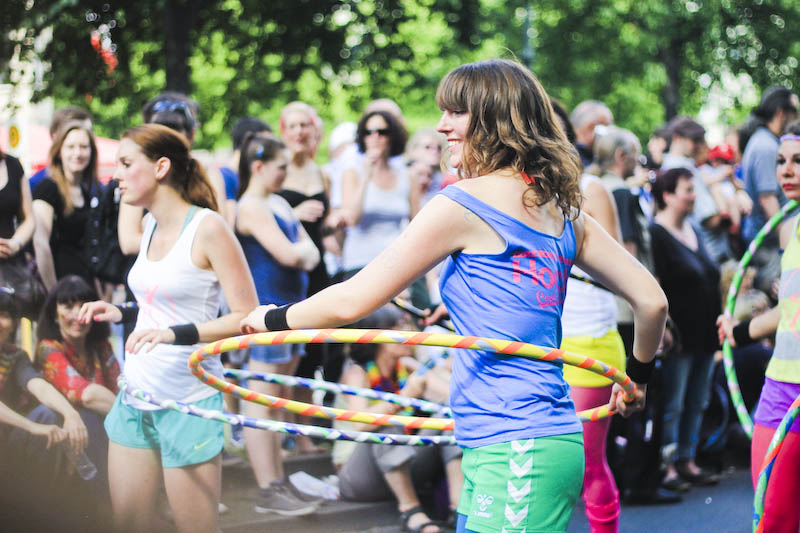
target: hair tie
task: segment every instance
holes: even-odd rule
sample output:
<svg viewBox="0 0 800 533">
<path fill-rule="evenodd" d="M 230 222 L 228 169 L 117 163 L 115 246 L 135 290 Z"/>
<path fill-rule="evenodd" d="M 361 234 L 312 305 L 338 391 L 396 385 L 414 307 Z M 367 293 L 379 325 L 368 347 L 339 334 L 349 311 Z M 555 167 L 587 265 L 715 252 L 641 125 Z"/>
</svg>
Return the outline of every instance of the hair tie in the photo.
<svg viewBox="0 0 800 533">
<path fill-rule="evenodd" d="M 254 158 L 258 160 L 261 160 L 264 154 L 264 152 L 265 148 L 263 144 L 258 144 L 257 149 L 256 149 Z"/>
<path fill-rule="evenodd" d="M 521 176 L 524 181 L 526 184 L 531 186 L 535 185 L 535 178 L 528 175 L 523 169 L 521 172 Z"/>
<path fill-rule="evenodd" d="M 800 141 L 800 135 L 790 134 L 786 134 L 781 137 L 780 138 L 780 143 L 782 143 L 788 141 Z"/>
</svg>

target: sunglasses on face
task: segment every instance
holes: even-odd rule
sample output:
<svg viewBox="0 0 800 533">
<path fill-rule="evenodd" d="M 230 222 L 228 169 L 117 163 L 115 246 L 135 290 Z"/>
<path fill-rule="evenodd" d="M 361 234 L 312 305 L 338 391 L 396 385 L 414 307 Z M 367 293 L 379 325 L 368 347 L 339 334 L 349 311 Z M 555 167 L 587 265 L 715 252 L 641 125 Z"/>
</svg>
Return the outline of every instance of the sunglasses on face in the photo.
<svg viewBox="0 0 800 533">
<path fill-rule="evenodd" d="M 378 129 L 366 129 L 365 132 L 365 137 L 374 134 L 378 133 L 377 134 L 384 137 L 389 136 L 390 132 L 391 131 L 387 128 L 382 128 Z"/>
</svg>

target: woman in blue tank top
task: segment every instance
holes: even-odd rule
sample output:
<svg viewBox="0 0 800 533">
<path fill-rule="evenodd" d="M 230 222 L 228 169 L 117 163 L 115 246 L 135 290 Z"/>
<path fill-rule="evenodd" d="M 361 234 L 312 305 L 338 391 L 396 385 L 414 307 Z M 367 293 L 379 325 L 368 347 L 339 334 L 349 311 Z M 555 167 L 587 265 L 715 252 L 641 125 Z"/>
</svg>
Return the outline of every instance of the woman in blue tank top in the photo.
<svg viewBox="0 0 800 533">
<path fill-rule="evenodd" d="M 432 199 L 393 243 L 353 278 L 323 291 L 305 301 L 284 307 L 260 306 L 242 322 L 243 332 L 312 327 L 329 327 L 350 323 L 378 308 L 437 263 L 446 261 L 440 283 L 442 297 L 459 334 L 501 338 L 554 347 L 561 343 L 560 317 L 570 268 L 575 264 L 628 301 L 634 310 L 636 329 L 633 360 L 627 366 L 637 385 L 633 404 L 623 402 L 620 388 L 615 386 L 609 403 L 623 415 L 641 408 L 654 354 L 662 337 L 667 302 L 656 280 L 589 216 L 580 212 L 579 160 L 554 116 L 549 97 L 532 74 L 515 61 L 491 60 L 464 65 L 450 72 L 440 84 L 436 99 L 443 113 L 437 129 L 447 137 L 450 164 L 463 178 Z M 463 465 L 465 480 L 459 508 L 459 531 L 565 531 L 584 476 L 581 429 L 559 364 L 464 349 L 454 360 L 450 396 L 458 443 L 464 448 Z"/>
</svg>

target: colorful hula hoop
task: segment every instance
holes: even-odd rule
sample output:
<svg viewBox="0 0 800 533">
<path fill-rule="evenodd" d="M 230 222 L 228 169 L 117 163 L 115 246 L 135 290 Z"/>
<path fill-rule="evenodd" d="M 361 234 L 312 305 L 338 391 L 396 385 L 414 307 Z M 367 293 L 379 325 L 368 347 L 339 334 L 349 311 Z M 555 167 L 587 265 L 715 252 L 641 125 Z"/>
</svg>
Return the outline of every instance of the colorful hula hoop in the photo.
<svg viewBox="0 0 800 533">
<path fill-rule="evenodd" d="M 314 390 L 319 390 L 339 394 L 353 395 L 396 404 L 406 408 L 410 408 L 451 418 L 451 412 L 449 407 L 428 401 L 367 388 L 353 387 L 348 385 L 313 379 L 277 374 L 256 372 L 226 368 L 223 376 L 232 377 L 240 381 L 254 379 L 286 386 L 302 387 Z"/>
<path fill-rule="evenodd" d="M 791 200 L 784 205 L 781 210 L 768 220 L 751 242 L 740 261 L 728 291 L 724 313 L 727 317 L 732 317 L 735 307 L 736 298 L 742 282 L 745 271 L 757 249 L 759 248 L 766 237 L 784 219 L 788 213 L 795 209 L 798 205 L 797 201 Z M 740 422 L 748 437 L 752 438 L 753 423 L 744 403 L 735 370 L 731 346 L 726 339 L 723 343 L 723 360 L 728 388 Z"/>
<path fill-rule="evenodd" d="M 421 446 L 426 445 L 456 445 L 455 438 L 449 435 L 412 435 L 365 432 L 334 429 L 262 419 L 201 408 L 196 406 L 175 400 L 160 399 L 145 391 L 130 387 L 121 375 L 118 381 L 119 389 L 136 398 L 164 409 L 170 409 L 186 414 L 217 421 L 224 423 L 289 434 L 305 435 L 309 437 L 330 440 L 343 440 L 376 444 Z"/>
<path fill-rule="evenodd" d="M 441 333 L 426 333 L 406 331 L 360 329 L 324 329 L 320 330 L 295 330 L 261 333 L 224 339 L 207 345 L 193 352 L 189 358 L 189 368 L 193 375 L 208 385 L 224 393 L 232 394 L 244 400 L 308 416 L 380 425 L 391 425 L 411 428 L 445 430 L 453 430 L 453 421 L 448 419 L 386 415 L 337 409 L 284 399 L 260 393 L 235 385 L 209 373 L 200 365 L 207 356 L 216 356 L 226 351 L 247 348 L 252 344 L 267 345 L 306 343 L 365 343 L 422 345 L 487 351 L 500 354 L 520 356 L 548 362 L 561 362 L 594 372 L 610 379 L 623 387 L 627 399 L 631 399 L 634 386 L 629 377 L 615 368 L 594 359 L 559 349 L 544 348 L 521 342 Z M 597 420 L 610 414 L 607 404 L 578 413 L 582 420 Z"/>
<path fill-rule="evenodd" d="M 754 499 L 753 531 L 759 533 L 763 532 L 764 525 L 762 520 L 764 513 L 764 502 L 769 479 L 775 462 L 789 429 L 792 425 L 800 412 L 800 396 L 798 396 L 790 406 L 787 412 L 774 434 L 762 464 L 756 487 Z"/>
</svg>

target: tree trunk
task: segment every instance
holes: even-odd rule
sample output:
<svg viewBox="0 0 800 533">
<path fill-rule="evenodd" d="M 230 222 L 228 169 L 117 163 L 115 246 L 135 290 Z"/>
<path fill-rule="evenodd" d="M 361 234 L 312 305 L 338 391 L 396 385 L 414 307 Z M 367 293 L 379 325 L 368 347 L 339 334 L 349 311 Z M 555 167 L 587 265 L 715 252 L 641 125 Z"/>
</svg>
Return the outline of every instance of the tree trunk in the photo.
<svg viewBox="0 0 800 533">
<path fill-rule="evenodd" d="M 667 122 L 678 114 L 679 100 L 679 94 L 681 78 L 681 55 L 683 50 L 682 43 L 675 41 L 671 41 L 667 47 L 663 48 L 659 51 L 659 55 L 665 68 L 667 76 L 667 82 L 663 92 L 663 101 Z"/>
<path fill-rule="evenodd" d="M 164 8 L 164 44 L 166 79 L 166 90 L 182 92 L 189 95 L 191 91 L 189 58 L 190 52 L 189 35 L 197 19 L 197 8 L 193 0 L 166 0 Z"/>
</svg>

